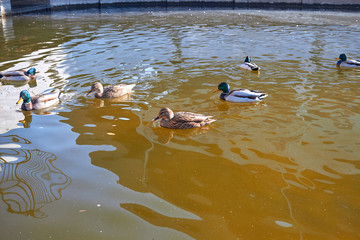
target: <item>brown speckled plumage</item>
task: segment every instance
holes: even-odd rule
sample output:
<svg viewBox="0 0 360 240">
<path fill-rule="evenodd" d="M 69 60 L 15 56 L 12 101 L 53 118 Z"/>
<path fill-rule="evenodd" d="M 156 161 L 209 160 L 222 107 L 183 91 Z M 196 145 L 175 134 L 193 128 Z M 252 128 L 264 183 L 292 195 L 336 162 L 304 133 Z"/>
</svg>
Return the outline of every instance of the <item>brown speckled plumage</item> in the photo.
<svg viewBox="0 0 360 240">
<path fill-rule="evenodd" d="M 201 114 L 197 114 L 189 112 L 177 112 L 174 114 L 172 110 L 168 108 L 162 108 L 159 112 L 158 117 L 152 120 L 155 121 L 158 119 L 161 119 L 160 123 L 160 127 L 161 126 L 165 128 L 180 129 L 188 129 L 197 127 L 201 127 L 211 123 L 215 121 L 215 120 L 210 118 L 213 116 L 206 116 Z"/>
<path fill-rule="evenodd" d="M 94 94 L 96 98 L 115 98 L 120 97 L 131 92 L 135 84 L 127 85 L 126 84 L 110 85 L 103 87 L 101 83 L 99 82 L 94 82 L 96 83 L 92 84 L 91 89 L 88 94 L 89 96 L 92 92 L 96 93 Z"/>
</svg>

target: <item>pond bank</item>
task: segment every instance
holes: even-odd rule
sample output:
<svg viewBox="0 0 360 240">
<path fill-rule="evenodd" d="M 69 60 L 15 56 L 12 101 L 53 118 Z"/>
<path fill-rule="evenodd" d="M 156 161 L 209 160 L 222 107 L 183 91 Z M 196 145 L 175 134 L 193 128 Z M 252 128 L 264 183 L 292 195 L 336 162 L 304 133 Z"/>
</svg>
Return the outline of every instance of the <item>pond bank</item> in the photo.
<svg viewBox="0 0 360 240">
<path fill-rule="evenodd" d="M 0 0 L 1 15 L 13 15 L 37 11 L 68 10 L 75 8 L 77 9 L 82 8 L 122 7 L 204 7 L 249 8 L 251 8 L 300 9 L 327 9 L 350 10 L 360 11 L 360 0 L 65 0 L 35 0 L 30 3 L 24 3 L 24 1 L 12 0 Z"/>
</svg>

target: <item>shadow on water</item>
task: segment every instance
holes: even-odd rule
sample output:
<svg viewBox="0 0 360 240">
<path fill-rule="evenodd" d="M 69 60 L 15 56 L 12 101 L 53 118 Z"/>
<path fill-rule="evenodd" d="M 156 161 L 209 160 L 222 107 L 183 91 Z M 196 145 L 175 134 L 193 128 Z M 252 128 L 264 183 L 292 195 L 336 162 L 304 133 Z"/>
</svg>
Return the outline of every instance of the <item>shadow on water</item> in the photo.
<svg viewBox="0 0 360 240">
<path fill-rule="evenodd" d="M 61 198 L 61 191 L 70 185 L 71 179 L 60 170 L 56 168 L 52 163 L 58 158 L 53 154 L 36 149 L 33 150 L 12 148 L 12 146 L 18 146 L 18 144 L 30 144 L 28 140 L 15 136 L 0 136 L 0 144 L 11 146 L 0 151 L 0 192 L 2 199 L 7 206 L 9 212 L 27 215 L 37 218 L 43 218 L 47 217 L 46 213 L 42 212 L 41 208 Z"/>
</svg>

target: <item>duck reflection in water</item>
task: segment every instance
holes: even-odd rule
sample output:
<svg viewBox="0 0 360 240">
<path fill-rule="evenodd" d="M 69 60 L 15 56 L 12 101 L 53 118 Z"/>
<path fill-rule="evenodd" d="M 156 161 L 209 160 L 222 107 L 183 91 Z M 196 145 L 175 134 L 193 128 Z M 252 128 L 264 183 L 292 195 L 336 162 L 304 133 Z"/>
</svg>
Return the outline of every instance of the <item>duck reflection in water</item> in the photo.
<svg viewBox="0 0 360 240">
<path fill-rule="evenodd" d="M 239 112 L 256 107 L 266 106 L 266 103 L 259 101 L 261 102 L 251 102 L 241 103 L 239 106 L 239 103 L 230 102 L 221 100 L 220 98 L 216 97 L 216 99 L 213 99 L 213 102 L 216 107 L 219 111 L 226 112 L 232 112 L 234 113 Z"/>
<path fill-rule="evenodd" d="M 69 186 L 71 179 L 58 169 L 53 166 L 53 162 L 57 157 L 53 154 L 38 150 L 10 149 L 6 149 L 0 153 L 0 193 L 4 202 L 7 204 L 9 212 L 22 214 L 32 216 L 36 218 L 44 218 L 48 216 L 40 210 L 44 205 L 60 199 L 62 190 Z M 16 161 L 6 161 L 6 159 L 16 159 Z"/>
<path fill-rule="evenodd" d="M 201 134 L 206 133 L 210 128 L 209 126 L 206 126 L 199 128 L 185 129 L 187 130 L 180 129 L 176 130 L 163 128 L 153 128 L 154 133 L 157 137 L 158 142 L 164 144 L 168 144 L 175 136 L 175 139 L 185 138 L 187 139 L 195 136 Z"/>
<path fill-rule="evenodd" d="M 30 128 L 30 125 L 32 121 L 32 112 L 26 111 L 22 111 L 23 115 L 24 115 L 24 119 L 19 121 L 19 123 L 21 123 L 24 128 Z"/>
<path fill-rule="evenodd" d="M 19 123 L 25 128 L 30 128 L 31 126 L 32 121 L 33 117 L 33 112 L 31 111 L 22 111 L 23 115 L 24 115 L 24 119 L 23 120 L 19 120 Z M 53 107 L 41 110 L 33 110 L 35 111 L 37 115 L 47 115 L 54 114 L 50 111 L 57 108 L 56 107 L 56 106 Z"/>
<path fill-rule="evenodd" d="M 130 92 L 122 96 L 114 98 L 97 98 L 89 99 L 89 102 L 93 105 L 94 105 L 99 108 L 101 107 L 105 107 L 107 103 L 111 104 L 112 103 L 131 102 L 132 100 L 132 95 L 133 91 Z"/>
</svg>

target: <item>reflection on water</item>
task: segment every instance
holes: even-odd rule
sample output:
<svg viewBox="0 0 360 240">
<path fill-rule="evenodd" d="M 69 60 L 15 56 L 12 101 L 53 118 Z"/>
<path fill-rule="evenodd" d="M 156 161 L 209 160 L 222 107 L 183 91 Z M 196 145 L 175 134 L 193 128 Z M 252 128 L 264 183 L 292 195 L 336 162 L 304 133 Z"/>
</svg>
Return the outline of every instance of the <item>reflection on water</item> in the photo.
<svg viewBox="0 0 360 240">
<path fill-rule="evenodd" d="M 24 119 L 19 121 L 21 124 L 22 122 L 23 127 L 25 128 L 29 128 L 31 124 L 32 120 L 32 112 L 30 111 L 22 111 L 24 116 Z"/>
<path fill-rule="evenodd" d="M 29 81 L 19 81 L 13 80 L 15 81 L 9 80 L 2 80 L 1 78 L 0 82 L 1 80 L 2 85 L 13 85 L 18 87 L 23 86 L 25 86 L 27 83 L 30 88 L 35 87 L 38 85 L 36 83 L 36 79 L 33 79 Z"/>
<path fill-rule="evenodd" d="M 55 14 L 47 16 L 21 16 L 12 18 L 12 24 L 2 26 L 7 30 L 0 37 L 2 51 L 0 69 L 35 67 L 39 71 L 35 93 L 53 87 L 65 92 L 61 105 L 49 115 L 25 115 L 14 107 L 21 87 L 5 85 L 0 88 L 0 130 L 7 133 L 6 138 L 21 143 L 29 140 L 43 151 L 11 146 L 0 152 L 9 159 L 14 156 L 31 156 L 31 161 L 1 164 L 4 170 L 17 165 L 35 170 L 33 159 L 44 158 L 45 179 L 38 175 L 35 180 L 24 179 L 21 183 L 31 185 L 32 181 L 45 182 L 49 202 L 61 197 L 60 190 L 68 186 L 71 177 L 77 190 L 56 202 L 65 206 L 59 210 L 47 205 L 53 212 L 46 218 L 56 220 L 60 225 L 54 227 L 55 236 L 69 235 L 63 238 L 114 239 L 114 235 L 127 240 L 132 233 L 136 233 L 135 239 L 238 239 L 357 239 L 360 235 L 358 226 L 360 209 L 358 187 L 360 173 L 359 110 L 359 69 L 337 69 L 335 65 L 339 53 L 344 52 L 355 57 L 360 55 L 360 49 L 354 44 L 360 38 L 358 13 L 287 11 L 201 11 L 116 13 L 111 11 L 98 14 Z M 217 121 L 207 129 L 179 130 L 164 129 L 151 121 L 161 107 L 169 107 L 177 111 L 191 111 L 213 116 Z M 240 104 L 224 102 L 212 91 L 224 80 L 234 88 L 246 88 L 268 92 L 269 97 L 257 104 Z M 135 91 L 130 98 L 116 100 L 96 99 L 85 95 L 94 81 L 101 81 L 105 84 L 136 83 Z M 239 70 L 239 65 L 248 54 L 261 68 L 260 74 Z M 45 152 L 54 152 L 70 177 L 65 176 L 51 165 L 56 156 Z M 26 211 L 27 207 L 20 204 L 17 211 Z M 19 219 L 10 217 L 8 226 Z M 29 221 L 26 226 L 35 226 L 37 222 Z M 96 211 L 91 211 L 93 205 L 98 207 Z M 79 209 L 87 209 L 79 215 Z"/>
<path fill-rule="evenodd" d="M 70 178 L 58 169 L 52 165 L 56 159 L 56 155 L 38 150 L 32 150 L 11 148 L 7 148 L 1 150 L 0 157 L 0 192 L 2 199 L 8 207 L 8 212 L 18 213 L 32 216 L 38 218 L 42 218 L 46 217 L 46 213 L 42 212 L 41 209 L 44 205 L 48 204 L 61 198 L 61 191 L 67 187 L 71 182 Z M 1 144 L 18 144 L 22 139 L 16 136 L 3 136 L 1 139 Z M 24 138 L 24 143 L 29 143 Z"/>
<path fill-rule="evenodd" d="M 157 137 L 157 141 L 160 143 L 164 144 L 168 144 L 174 137 L 180 140 L 185 140 L 190 138 L 193 136 L 206 133 L 210 128 L 209 126 L 206 126 L 202 128 L 196 128 L 185 130 L 179 130 L 165 129 L 158 127 L 153 129 L 154 133 Z"/>
</svg>

